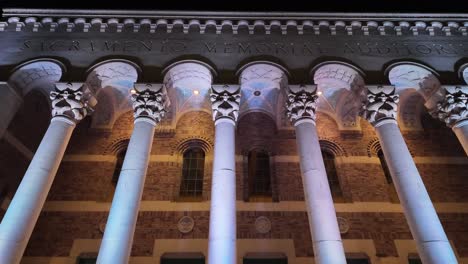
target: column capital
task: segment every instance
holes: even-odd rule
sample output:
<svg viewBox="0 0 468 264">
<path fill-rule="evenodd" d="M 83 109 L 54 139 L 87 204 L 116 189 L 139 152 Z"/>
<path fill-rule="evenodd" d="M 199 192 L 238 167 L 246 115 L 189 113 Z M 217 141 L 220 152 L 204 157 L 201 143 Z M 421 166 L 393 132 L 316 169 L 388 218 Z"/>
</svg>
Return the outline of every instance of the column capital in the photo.
<svg viewBox="0 0 468 264">
<path fill-rule="evenodd" d="M 164 85 L 156 84 L 135 84 L 132 93 L 131 97 L 134 114 L 135 122 L 140 118 L 149 119 L 153 121 L 155 125 L 161 121 L 167 111 L 166 109 L 170 104 Z"/>
<path fill-rule="evenodd" d="M 216 85 L 212 87 L 210 97 L 212 104 L 213 120 L 215 121 L 222 118 L 228 118 L 236 122 L 238 118 L 239 112 L 240 101 L 241 95 L 239 86 L 230 85 L 226 85 L 220 86 Z"/>
<path fill-rule="evenodd" d="M 50 96 L 52 108 L 52 117 L 63 117 L 67 118 L 71 120 L 75 123 L 77 123 L 93 112 L 93 108 L 96 104 L 96 100 L 90 92 L 86 89 L 82 83 L 55 83 L 55 91 L 50 91 Z"/>
<path fill-rule="evenodd" d="M 397 108 L 399 100 L 399 96 L 396 92 L 395 86 L 367 86 L 367 100 L 363 102 L 362 109 L 360 115 L 368 121 L 374 126 L 376 126 L 381 122 L 385 120 L 394 120 L 396 123 L 397 112 Z"/>
<path fill-rule="evenodd" d="M 286 111 L 287 116 L 293 125 L 303 121 L 308 120 L 315 122 L 316 118 L 316 113 L 315 115 L 317 104 L 318 96 L 316 92 L 317 90 L 317 86 L 311 85 L 300 85 L 296 86 L 289 86 L 287 97 L 286 107 L 287 113 Z"/>
<path fill-rule="evenodd" d="M 431 111 L 431 115 L 435 118 L 437 118 L 443 122 L 449 127 L 452 127 L 458 123 L 468 119 L 468 86 L 443 86 L 442 88 L 445 93 L 445 97 L 441 102 L 437 103 L 436 108 Z"/>
</svg>

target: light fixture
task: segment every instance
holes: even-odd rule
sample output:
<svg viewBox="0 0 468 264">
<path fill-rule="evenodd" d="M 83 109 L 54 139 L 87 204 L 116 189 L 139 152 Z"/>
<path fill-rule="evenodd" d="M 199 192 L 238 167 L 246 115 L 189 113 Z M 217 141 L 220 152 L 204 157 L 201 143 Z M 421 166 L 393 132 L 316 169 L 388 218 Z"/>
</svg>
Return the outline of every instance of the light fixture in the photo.
<svg viewBox="0 0 468 264">
<path fill-rule="evenodd" d="M 200 94 L 199 93 L 199 90 L 193 90 L 193 94 L 196 95 Z"/>
<path fill-rule="evenodd" d="M 136 94 L 136 90 L 135 89 L 131 89 L 130 92 L 132 94 Z"/>
<path fill-rule="evenodd" d="M 319 96 L 322 95 L 322 91 L 318 91 L 317 93 Z"/>
</svg>

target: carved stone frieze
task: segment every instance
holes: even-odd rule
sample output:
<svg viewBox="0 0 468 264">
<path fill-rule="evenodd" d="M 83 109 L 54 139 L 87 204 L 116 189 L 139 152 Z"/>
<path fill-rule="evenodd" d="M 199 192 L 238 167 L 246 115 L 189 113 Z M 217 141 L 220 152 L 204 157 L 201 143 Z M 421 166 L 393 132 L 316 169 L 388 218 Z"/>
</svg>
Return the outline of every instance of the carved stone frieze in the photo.
<svg viewBox="0 0 468 264">
<path fill-rule="evenodd" d="M 169 104 L 169 100 L 167 98 L 165 89 L 163 85 L 147 84 L 135 84 L 134 92 L 131 97 L 133 103 L 132 105 L 135 119 L 142 117 L 150 118 L 158 124 L 164 116 L 167 110 L 166 109 Z"/>
<path fill-rule="evenodd" d="M 52 117 L 63 116 L 68 118 L 75 122 L 79 122 L 80 121 L 93 111 L 92 107 L 95 103 L 94 99 L 90 93 L 85 89 L 83 83 L 57 83 L 56 86 L 55 91 L 50 92 L 50 96 L 52 108 Z"/>
<path fill-rule="evenodd" d="M 399 64 L 390 68 L 388 75 L 391 84 L 396 87 L 397 90 L 414 89 L 420 93 L 427 100 L 435 93 L 437 92 L 440 87 L 440 83 L 437 77 L 430 71 L 424 67 L 413 63 L 406 64 Z"/>
<path fill-rule="evenodd" d="M 448 126 L 451 127 L 460 121 L 464 120 L 468 118 L 468 86 L 444 86 L 443 88 L 445 91 L 445 99 L 437 104 L 436 108 L 431 111 L 432 116 L 439 119 L 443 122 Z"/>
<path fill-rule="evenodd" d="M 396 89 L 392 86 L 367 86 L 367 100 L 363 102 L 362 109 L 360 115 L 372 124 L 374 125 L 378 122 L 385 119 L 396 119 L 397 115 L 397 108 L 399 100 L 399 95 L 395 94 Z"/>
<path fill-rule="evenodd" d="M 236 123 L 239 115 L 240 98 L 241 98 L 240 90 L 238 86 L 228 85 L 222 86 L 213 86 L 211 92 L 210 99 L 212 103 L 213 120 L 217 120 L 221 118 L 230 118 Z"/>
<path fill-rule="evenodd" d="M 302 85 L 298 86 L 290 86 L 289 91 L 287 95 L 286 108 L 286 114 L 289 119 L 293 124 L 298 121 L 302 119 L 312 119 L 314 122 L 316 118 L 316 109 L 318 97 L 316 93 L 316 86 L 309 86 Z"/>
</svg>

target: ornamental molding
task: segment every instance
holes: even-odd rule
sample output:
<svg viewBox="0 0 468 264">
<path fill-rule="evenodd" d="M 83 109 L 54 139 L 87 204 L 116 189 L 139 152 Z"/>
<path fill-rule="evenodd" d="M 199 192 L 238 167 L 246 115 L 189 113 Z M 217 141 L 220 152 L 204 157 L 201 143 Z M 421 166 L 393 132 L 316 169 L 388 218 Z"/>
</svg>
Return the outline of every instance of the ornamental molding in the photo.
<svg viewBox="0 0 468 264">
<path fill-rule="evenodd" d="M 271 230 L 271 222 L 269 218 L 265 216 L 261 216 L 255 219 L 255 228 L 256 232 L 263 234 L 269 233 Z"/>
<path fill-rule="evenodd" d="M 241 97 L 240 90 L 239 86 L 233 85 L 214 85 L 211 90 L 210 100 L 212 104 L 212 108 L 213 120 L 217 120 L 223 118 L 227 118 L 231 119 L 235 122 L 237 122 L 239 114 L 240 99 Z"/>
<path fill-rule="evenodd" d="M 28 62 L 17 67 L 9 78 L 8 83 L 17 91 L 22 95 L 27 95 L 31 90 L 37 89 L 44 93 L 48 95 L 52 91 L 54 90 L 54 84 L 58 82 L 61 78 L 64 71 L 64 66 L 60 62 L 53 60 L 39 60 Z"/>
<path fill-rule="evenodd" d="M 420 93 L 424 98 L 425 100 L 429 100 L 440 88 L 441 85 L 436 75 L 430 70 L 425 66 L 413 63 L 398 63 L 398 64 L 390 66 L 388 72 L 388 77 L 390 82 L 397 90 L 414 89 Z"/>
<path fill-rule="evenodd" d="M 445 123 L 448 127 L 452 127 L 459 122 L 468 118 L 468 86 L 444 86 L 445 96 L 444 100 L 440 102 L 436 105 L 436 108 L 430 111 L 432 116 L 440 120 Z"/>
<path fill-rule="evenodd" d="M 82 83 L 57 83 L 55 86 L 55 91 L 50 92 L 50 96 L 52 108 L 52 117 L 60 117 L 58 116 L 66 117 L 70 119 L 76 123 L 82 120 L 88 115 L 92 113 L 93 107 L 96 103 L 95 99 L 84 86 Z"/>
<path fill-rule="evenodd" d="M 316 120 L 316 112 L 318 96 L 316 92 L 316 86 L 308 85 L 300 85 L 298 86 L 289 86 L 289 90 L 287 95 L 286 104 L 286 114 L 291 123 L 293 124 L 302 119 L 310 119 L 314 121 Z"/>
<path fill-rule="evenodd" d="M 362 109 L 360 115 L 369 122 L 374 125 L 380 121 L 387 119 L 392 119 L 396 120 L 397 116 L 397 108 L 399 100 L 399 96 L 396 92 L 395 86 L 367 86 L 367 100 L 363 102 Z"/>
<path fill-rule="evenodd" d="M 8 9 L 3 9 L 3 20 L 0 24 L 0 31 L 62 32 L 145 32 L 149 33 L 164 32 L 168 33 L 179 32 L 186 34 L 190 33 L 241 34 L 273 34 L 277 32 L 284 35 L 290 34 L 339 35 L 362 35 L 366 36 L 387 35 L 403 36 L 414 35 L 427 35 L 431 36 L 442 35 L 459 35 L 464 36 L 468 35 L 468 16 L 464 15 L 436 14 L 404 14 L 392 15 L 371 13 L 367 14 L 347 13 L 286 13 L 222 12 L 139 11 L 59 10 L 33 9 Z"/>
<path fill-rule="evenodd" d="M 170 103 L 166 95 L 165 89 L 163 85 L 147 84 L 135 84 L 134 91 L 131 96 L 133 110 L 135 119 L 144 117 L 153 120 L 156 124 L 160 122 L 163 117 L 165 116 L 166 110 Z"/>
<path fill-rule="evenodd" d="M 195 224 L 194 219 L 188 216 L 182 216 L 184 217 L 180 218 L 177 224 L 178 231 L 184 234 L 190 233 L 193 229 Z"/>
</svg>

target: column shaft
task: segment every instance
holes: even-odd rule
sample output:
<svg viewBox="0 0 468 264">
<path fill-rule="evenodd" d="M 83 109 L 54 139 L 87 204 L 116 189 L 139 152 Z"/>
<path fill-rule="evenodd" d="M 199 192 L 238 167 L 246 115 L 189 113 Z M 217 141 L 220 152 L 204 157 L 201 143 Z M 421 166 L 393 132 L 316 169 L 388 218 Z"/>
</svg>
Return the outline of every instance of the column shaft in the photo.
<svg viewBox="0 0 468 264">
<path fill-rule="evenodd" d="M 312 240 L 314 249 L 315 258 L 316 264 L 346 264 L 345 256 L 335 212 L 334 206 L 321 152 L 315 125 L 312 120 L 303 122 L 299 121 L 295 124 L 296 134 L 296 140 L 299 153 L 302 174 L 302 178 Z"/>
<path fill-rule="evenodd" d="M 0 263 L 11 264 L 19 263 L 38 218 L 47 196 L 75 126 L 75 123 L 64 117 L 54 117 L 51 122 L 16 192 L 0 225 Z"/>
<path fill-rule="evenodd" d="M 135 124 L 118 181 L 109 215 L 99 253 L 97 263 L 108 264 L 106 263 L 120 264 L 124 264 L 128 263 L 131 251 L 134 233 L 136 225 L 140 203 L 143 191 L 155 129 L 155 122 L 147 118 L 137 118 Z"/>
<path fill-rule="evenodd" d="M 444 263 L 448 264 L 457 263 L 456 258 L 446 235 L 421 178 L 410 153 L 406 145 L 395 120 L 389 122 L 383 121 L 379 124 L 375 125 L 377 134 L 394 183 L 412 234 L 417 244 L 422 261 L 426 264 L 437 264 Z"/>
<path fill-rule="evenodd" d="M 463 147 L 467 155 L 468 155 L 468 120 L 464 120 L 456 124 L 452 127 L 452 129 L 456 135 Z"/>
<path fill-rule="evenodd" d="M 209 236 L 208 263 L 213 264 L 234 264 L 237 262 L 236 243 L 236 191 L 235 168 L 235 123 L 231 119 L 225 118 L 221 118 L 215 122 L 215 135 L 214 156 L 211 197 Z"/>
</svg>

